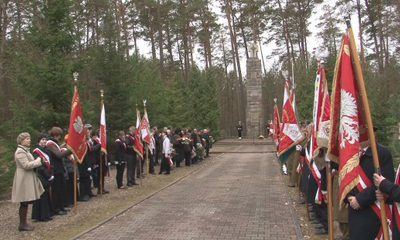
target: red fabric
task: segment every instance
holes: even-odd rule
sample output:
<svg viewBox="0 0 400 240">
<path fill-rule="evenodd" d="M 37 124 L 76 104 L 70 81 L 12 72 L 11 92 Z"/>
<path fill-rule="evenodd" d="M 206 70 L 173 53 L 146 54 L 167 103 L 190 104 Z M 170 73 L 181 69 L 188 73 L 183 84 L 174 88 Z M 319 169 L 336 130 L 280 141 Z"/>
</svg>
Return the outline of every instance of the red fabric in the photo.
<svg viewBox="0 0 400 240">
<path fill-rule="evenodd" d="M 106 132 L 106 126 L 105 109 L 103 101 L 101 104 L 102 105 L 101 110 L 100 128 L 100 132 L 99 134 L 101 147 L 101 151 L 103 151 L 106 155 L 107 153 L 107 149 Z"/>
<path fill-rule="evenodd" d="M 339 165 L 339 177 L 343 173 L 339 188 L 339 198 L 341 202 L 347 194 L 349 190 L 345 190 L 346 186 L 352 186 L 359 182 L 359 175 L 360 169 L 358 161 L 355 161 L 354 157 L 358 158 L 360 143 L 365 143 L 368 139 L 368 134 L 365 128 L 365 123 L 362 115 L 363 109 L 360 99 L 360 94 L 357 82 L 354 73 L 350 53 L 349 39 L 346 34 L 343 38 L 342 45 L 336 65 L 336 70 L 333 84 L 332 99 L 332 111 L 330 124 L 331 131 L 328 151 L 333 161 L 338 161 Z"/>
<path fill-rule="evenodd" d="M 291 102 L 289 98 L 285 103 L 283 108 L 282 115 L 282 125 L 280 131 L 279 146 L 278 150 L 280 155 L 288 150 L 297 143 L 302 140 L 303 135 L 302 135 L 298 126 L 296 116 Z"/>
<path fill-rule="evenodd" d="M 143 145 L 140 139 L 140 112 L 137 108 L 136 111 L 137 115 L 136 128 L 134 142 L 134 149 L 136 153 L 141 157 L 139 158 L 143 158 Z"/>
<path fill-rule="evenodd" d="M 150 126 L 146 109 L 144 109 L 144 115 L 140 124 L 140 129 L 142 140 L 148 144 L 150 143 Z"/>
<path fill-rule="evenodd" d="M 84 128 L 83 117 L 81 108 L 80 99 L 77 89 L 75 86 L 71 107 L 71 114 L 69 127 L 68 134 L 69 138 L 68 139 L 67 148 L 72 152 L 79 163 L 82 162 L 87 150 L 86 138 L 85 136 L 86 132 Z"/>
</svg>

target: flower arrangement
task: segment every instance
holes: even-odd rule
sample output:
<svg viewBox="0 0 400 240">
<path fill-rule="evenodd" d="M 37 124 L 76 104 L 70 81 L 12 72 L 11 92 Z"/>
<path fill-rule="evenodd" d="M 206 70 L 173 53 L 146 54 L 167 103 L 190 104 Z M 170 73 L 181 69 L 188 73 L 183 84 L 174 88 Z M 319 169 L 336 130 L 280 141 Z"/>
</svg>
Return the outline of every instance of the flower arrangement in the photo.
<svg viewBox="0 0 400 240">
<path fill-rule="evenodd" d="M 190 138 L 184 137 L 182 139 L 182 144 L 190 144 L 191 140 Z"/>
</svg>

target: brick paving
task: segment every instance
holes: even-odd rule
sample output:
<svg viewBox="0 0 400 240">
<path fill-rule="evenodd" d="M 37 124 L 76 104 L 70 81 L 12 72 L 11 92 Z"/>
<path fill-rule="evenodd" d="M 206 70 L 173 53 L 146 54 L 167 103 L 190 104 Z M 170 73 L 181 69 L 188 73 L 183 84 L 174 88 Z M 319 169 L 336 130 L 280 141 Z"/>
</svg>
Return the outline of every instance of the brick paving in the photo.
<svg viewBox="0 0 400 240">
<path fill-rule="evenodd" d="M 232 146 L 227 145 L 223 147 L 217 145 L 212 149 L 211 154 L 219 148 L 229 149 L 226 153 L 213 155 L 206 166 L 196 171 L 122 213 L 94 228 L 87 231 L 76 238 L 89 240 L 110 239 L 188 239 L 198 240 L 205 239 L 266 239 L 270 240 L 279 239 L 303 239 L 292 207 L 288 202 L 288 197 L 276 158 L 273 152 L 274 145 L 265 144 L 261 145 L 243 144 Z M 243 148 L 247 149 L 246 153 L 238 154 L 236 149 Z"/>
</svg>

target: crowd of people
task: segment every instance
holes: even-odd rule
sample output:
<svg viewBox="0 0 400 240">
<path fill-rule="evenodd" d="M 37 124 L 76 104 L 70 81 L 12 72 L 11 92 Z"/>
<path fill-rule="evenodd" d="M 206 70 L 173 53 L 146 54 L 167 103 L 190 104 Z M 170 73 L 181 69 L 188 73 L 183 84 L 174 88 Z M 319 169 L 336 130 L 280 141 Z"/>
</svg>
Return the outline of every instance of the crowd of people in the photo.
<svg viewBox="0 0 400 240">
<path fill-rule="evenodd" d="M 338 164 L 329 160 L 326 156 L 327 149 L 323 148 L 319 149 L 319 153 L 311 160 L 307 160 L 307 153 L 310 149 L 310 141 L 312 124 L 304 121 L 301 125 L 301 130 L 306 137 L 304 141 L 296 146 L 296 152 L 287 159 L 283 173 L 289 176 L 289 183 L 288 187 L 299 187 L 300 197 L 297 203 L 306 205 L 310 223 L 315 227 L 315 234 L 320 235 L 328 234 L 328 210 L 327 177 L 329 172 L 332 179 L 332 196 L 333 212 L 332 220 L 337 222 L 341 235 L 334 240 L 363 240 L 374 239 L 382 233 L 381 221 L 376 213 L 378 201 L 384 199 L 387 203 L 395 205 L 400 201 L 399 194 L 399 187 L 394 182 L 395 177 L 392 156 L 389 150 L 381 144 L 377 144 L 381 175 L 376 174 L 373 161 L 371 148 L 369 146 L 359 151 L 359 162 L 361 170 L 365 175 L 360 178 L 362 183 L 357 184 L 344 198 L 344 204 L 340 208 L 339 197 L 339 177 Z M 389 225 L 393 239 L 400 239 L 398 227 L 393 212 L 393 220 Z M 392 211 L 387 214 L 392 216 Z M 326 172 L 327 168 L 332 171 Z M 316 173 L 321 174 L 316 177 Z M 375 184 L 368 184 L 368 182 Z"/>
<path fill-rule="evenodd" d="M 186 129 L 166 127 L 160 132 L 157 127 L 152 127 L 149 142 L 143 141 L 143 150 L 139 151 L 135 145 L 136 127 L 131 126 L 127 132 L 119 131 L 116 137 L 113 156 L 102 151 L 98 132 L 93 130 L 91 124 L 85 124 L 87 151 L 81 162 L 76 161 L 71 151 L 67 148 L 68 134 L 64 135 L 64 139 L 62 143 L 63 130 L 58 127 L 52 127 L 48 134 L 39 134 L 35 147 L 31 153 L 31 135 L 25 131 L 16 138 L 18 146 L 14 156 L 16 168 L 12 190 L 12 202 L 20 203 L 19 212 L 20 222 L 18 227 L 19 231 L 31 231 L 35 228 L 27 223 L 28 208 L 29 204 L 33 204 L 32 211 L 32 219 L 46 222 L 52 220 L 54 215 L 64 215 L 71 210 L 76 196 L 79 201 L 87 201 L 101 194 L 107 194 L 111 191 L 104 188 L 104 177 L 108 175 L 113 162 L 116 168 L 116 189 L 123 189 L 137 185 L 137 178 L 144 178 L 147 172 L 144 168 L 145 164 L 149 174 L 156 174 L 154 166 L 160 165 L 159 174 L 170 174 L 171 166 L 182 167 L 181 163 L 190 166 L 199 162 L 208 157 L 213 140 L 209 129 Z M 76 179 L 79 183 L 74 193 L 74 183 Z M 126 179 L 124 182 L 124 174 L 126 168 Z M 97 189 L 97 194 L 93 193 L 93 189 Z"/>
</svg>

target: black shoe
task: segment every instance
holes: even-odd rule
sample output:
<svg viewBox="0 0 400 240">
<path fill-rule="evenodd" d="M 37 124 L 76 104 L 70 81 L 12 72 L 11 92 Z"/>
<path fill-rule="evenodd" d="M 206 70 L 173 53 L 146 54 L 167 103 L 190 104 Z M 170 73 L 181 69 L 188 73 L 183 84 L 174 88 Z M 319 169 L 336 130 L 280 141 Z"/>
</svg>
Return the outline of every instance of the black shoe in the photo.
<svg viewBox="0 0 400 240">
<path fill-rule="evenodd" d="M 302 199 L 298 201 L 298 204 L 305 204 L 305 200 Z"/>
<path fill-rule="evenodd" d="M 293 184 L 289 184 L 288 187 L 295 187 L 295 185 Z"/>
<path fill-rule="evenodd" d="M 134 182 L 132 185 L 139 185 L 139 184 Z"/>
<path fill-rule="evenodd" d="M 134 185 L 132 183 L 128 183 L 127 186 L 130 187 Z"/>
<path fill-rule="evenodd" d="M 89 197 L 97 197 L 97 195 L 92 193 L 91 194 L 90 192 Z"/>
<path fill-rule="evenodd" d="M 166 173 L 165 174 L 165 175 L 169 175 L 171 173 L 168 172 Z"/>
<path fill-rule="evenodd" d="M 68 212 L 60 211 L 59 212 L 55 212 L 54 215 L 66 215 L 67 213 Z"/>
<path fill-rule="evenodd" d="M 71 209 L 67 208 L 63 208 L 65 209 L 61 209 L 62 211 L 67 212 L 71 211 Z"/>
<path fill-rule="evenodd" d="M 159 175 L 163 173 L 161 172 L 158 173 Z"/>
<path fill-rule="evenodd" d="M 315 230 L 320 229 L 325 227 L 320 223 L 316 224 L 315 223 L 314 228 L 317 229 Z"/>
<path fill-rule="evenodd" d="M 319 220 L 315 219 L 313 220 L 311 220 L 310 223 L 313 224 L 320 224 L 321 222 Z"/>
<path fill-rule="evenodd" d="M 318 235 L 323 235 L 328 234 L 328 231 L 327 230 L 322 228 L 323 229 L 320 229 L 316 230 L 315 234 Z"/>
<path fill-rule="evenodd" d="M 81 200 L 78 201 L 82 201 L 85 202 L 90 200 L 89 196 L 85 196 L 79 199 Z"/>
</svg>

